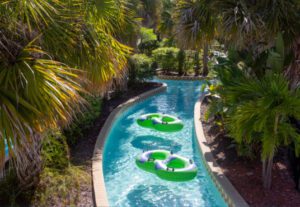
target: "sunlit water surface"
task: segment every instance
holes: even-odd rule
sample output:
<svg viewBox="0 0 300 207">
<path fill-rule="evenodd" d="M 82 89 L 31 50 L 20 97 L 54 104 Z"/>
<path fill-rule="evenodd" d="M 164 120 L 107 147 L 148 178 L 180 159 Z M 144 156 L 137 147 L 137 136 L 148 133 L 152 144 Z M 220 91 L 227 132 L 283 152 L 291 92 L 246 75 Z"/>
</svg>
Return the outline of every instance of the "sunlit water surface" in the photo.
<svg viewBox="0 0 300 207">
<path fill-rule="evenodd" d="M 211 207 L 227 206 L 219 192 L 205 169 L 195 136 L 193 119 L 194 111 L 194 105 L 200 95 L 201 82 L 195 81 L 163 81 L 169 85 L 167 91 L 147 99 L 131 107 L 119 116 L 113 125 L 105 144 L 103 165 L 105 182 L 109 202 L 112 207 L 153 207 L 157 206 L 162 207 L 189 207 L 191 206 L 200 207 L 204 206 Z M 135 164 L 135 157 L 144 151 L 151 149 L 165 149 L 174 151 L 178 154 L 194 160 L 198 168 L 198 173 L 196 178 L 191 181 L 185 182 L 173 182 L 162 180 L 155 175 L 141 170 Z M 136 124 L 136 119 L 142 114 L 157 112 L 165 113 L 177 116 L 184 122 L 184 127 L 182 131 L 174 133 L 164 133 L 149 129 L 142 128 Z"/>
</svg>

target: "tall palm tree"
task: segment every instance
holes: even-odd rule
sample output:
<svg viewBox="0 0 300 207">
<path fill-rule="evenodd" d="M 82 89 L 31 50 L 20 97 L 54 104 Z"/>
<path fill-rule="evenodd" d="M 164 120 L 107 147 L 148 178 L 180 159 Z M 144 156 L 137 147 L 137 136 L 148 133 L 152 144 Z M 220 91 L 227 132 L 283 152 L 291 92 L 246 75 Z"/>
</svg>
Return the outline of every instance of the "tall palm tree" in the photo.
<svg viewBox="0 0 300 207">
<path fill-rule="evenodd" d="M 11 158 L 14 162 L 20 179 L 28 183 L 25 175 L 31 172 L 30 165 L 39 160 L 38 156 L 39 148 L 37 142 L 39 142 L 45 129 L 66 124 L 72 119 L 74 113 L 84 101 L 80 94 L 89 91 L 103 93 L 110 84 L 112 79 L 121 75 L 126 65 L 126 58 L 131 49 L 117 41 L 119 31 L 127 20 L 125 7 L 122 0 L 87 1 L 83 0 L 66 1 L 58 0 L 24 0 L 18 1 L 8 0 L 0 2 L 0 144 L 0 168 L 4 167 L 5 154 L 4 145 L 8 145 Z"/>
<path fill-rule="evenodd" d="M 142 2 L 142 9 L 143 7 L 142 16 L 144 21 L 143 22 L 145 26 L 153 28 L 156 31 L 160 21 L 160 15 L 162 7 L 162 3 L 161 0 L 141 0 Z"/>
<path fill-rule="evenodd" d="M 274 45 L 275 39 L 278 33 L 282 32 L 288 52 L 292 53 L 293 58 L 290 64 L 286 69 L 285 74 L 289 78 L 291 87 L 296 88 L 300 81 L 299 56 L 299 46 L 300 28 L 299 24 L 300 12 L 300 2 L 296 0 L 278 0 L 274 1 L 270 0 L 255 1 L 241 0 L 215 0 L 211 1 L 199 0 L 179 0 L 178 6 L 177 19 L 179 30 L 179 40 L 183 41 L 187 45 L 191 46 L 195 45 L 199 46 L 204 41 L 199 41 L 208 37 L 216 38 L 216 32 L 212 32 L 217 28 L 218 34 L 218 38 L 224 40 L 227 45 L 233 46 L 239 49 L 247 50 L 248 52 L 253 54 L 254 59 L 258 58 L 265 50 L 270 48 Z"/>
<path fill-rule="evenodd" d="M 273 46 L 278 33 L 282 32 L 287 49 L 286 53 L 292 53 L 293 58 L 290 64 L 286 69 L 285 73 L 289 80 L 292 88 L 296 88 L 299 84 L 300 76 L 300 67 L 298 62 L 300 55 L 299 56 L 300 34 L 300 27 L 299 23 L 300 15 L 300 2 L 296 0 L 278 0 L 274 1 L 270 0 L 255 1 L 239 0 L 214 0 L 212 4 L 215 9 L 214 13 L 220 17 L 219 27 L 223 36 L 227 43 L 239 48 L 244 49 L 253 54 L 253 58 L 257 58 L 263 52 Z"/>
<path fill-rule="evenodd" d="M 174 1 L 172 0 L 163 0 L 162 3 L 162 9 L 160 17 L 160 22 L 158 26 L 158 30 L 162 35 L 167 37 L 169 38 L 173 38 L 174 35 L 173 34 L 175 23 L 174 19 L 173 18 L 173 13 L 176 5 Z"/>
<path fill-rule="evenodd" d="M 205 0 L 179 0 L 177 4 L 175 17 L 177 24 L 176 35 L 177 33 L 177 39 L 181 45 L 198 50 L 202 47 L 203 49 L 203 71 L 202 75 L 207 77 L 208 71 L 208 48 L 211 41 L 216 37 L 217 17 L 213 12 L 211 1 Z"/>
</svg>

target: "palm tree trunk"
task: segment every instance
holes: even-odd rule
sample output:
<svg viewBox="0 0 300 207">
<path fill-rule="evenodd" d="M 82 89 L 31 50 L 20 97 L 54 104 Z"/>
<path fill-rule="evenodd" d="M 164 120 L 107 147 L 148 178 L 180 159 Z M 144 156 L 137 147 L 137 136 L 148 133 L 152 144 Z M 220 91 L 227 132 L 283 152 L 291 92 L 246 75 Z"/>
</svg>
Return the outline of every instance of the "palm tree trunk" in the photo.
<svg viewBox="0 0 300 207">
<path fill-rule="evenodd" d="M 294 60 L 288 67 L 285 72 L 286 77 L 288 78 L 290 82 L 290 86 L 292 89 L 296 89 L 299 86 L 300 82 L 300 35 L 295 41 L 293 45 Z"/>
<path fill-rule="evenodd" d="M 183 75 L 183 72 L 185 60 L 185 51 L 182 49 L 181 48 L 177 56 L 178 66 L 178 75 L 181 76 Z"/>
<path fill-rule="evenodd" d="M 263 167 L 262 171 L 263 175 L 262 174 L 263 180 L 263 185 L 265 189 L 269 189 L 271 188 L 272 178 L 272 173 L 273 161 L 274 155 L 275 145 L 271 145 L 273 146 L 268 146 L 272 148 L 271 152 L 268 157 L 267 159 L 263 160 Z M 276 137 L 278 136 L 278 132 L 279 118 L 280 118 L 278 114 L 275 115 L 274 129 L 273 134 L 274 132 L 274 137 Z"/>
<path fill-rule="evenodd" d="M 200 72 L 200 69 L 199 56 L 200 55 L 198 49 L 195 54 L 194 61 L 195 62 L 194 65 L 195 63 L 194 69 L 195 71 L 194 70 L 195 76 L 199 76 Z"/>
<path fill-rule="evenodd" d="M 265 166 L 265 170 L 264 183 L 264 187 L 265 189 L 269 189 L 271 188 L 272 176 L 273 159 L 273 155 L 271 155 L 267 160 L 267 162 Z"/>
<path fill-rule="evenodd" d="M 16 149 L 15 156 L 11 159 L 13 165 L 16 170 L 17 175 L 20 182 L 20 186 L 19 186 L 21 190 L 24 190 L 36 185 L 37 184 L 39 180 L 39 176 L 42 169 L 41 148 L 41 139 L 42 139 L 41 135 L 37 134 L 33 135 L 31 141 L 26 141 L 22 142 L 21 147 L 19 147 L 15 146 L 15 151 Z"/>
<path fill-rule="evenodd" d="M 202 74 L 205 78 L 207 76 L 209 71 L 208 70 L 208 44 L 206 43 L 204 44 L 203 53 L 203 69 Z"/>
<path fill-rule="evenodd" d="M 262 171 L 263 175 L 262 174 L 263 182 L 263 186 L 265 189 L 269 189 L 271 188 L 272 178 L 272 172 L 273 162 L 273 158 L 274 156 L 272 152 L 272 155 L 267 159 L 262 161 L 263 163 L 263 167 Z"/>
</svg>

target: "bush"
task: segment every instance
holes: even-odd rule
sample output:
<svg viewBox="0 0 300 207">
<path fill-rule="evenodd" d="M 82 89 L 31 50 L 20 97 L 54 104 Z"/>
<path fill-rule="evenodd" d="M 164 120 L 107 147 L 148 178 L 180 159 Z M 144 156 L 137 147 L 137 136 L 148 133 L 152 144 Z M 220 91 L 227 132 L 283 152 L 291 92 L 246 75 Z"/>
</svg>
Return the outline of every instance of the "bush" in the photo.
<svg viewBox="0 0 300 207">
<path fill-rule="evenodd" d="M 148 54 L 146 55 L 151 55 L 152 51 L 153 50 L 159 47 L 159 43 L 157 39 L 157 37 L 152 28 L 141 27 L 140 32 L 141 36 L 141 40 L 138 46 L 139 50 L 143 53 Z"/>
<path fill-rule="evenodd" d="M 78 141 L 78 139 L 83 137 L 85 133 L 93 127 L 95 121 L 99 116 L 101 112 L 102 100 L 100 97 L 91 96 L 87 96 L 84 98 L 88 101 L 89 105 L 87 109 L 85 109 L 83 113 L 81 113 L 77 114 L 76 119 L 70 124 L 68 128 L 64 129 L 63 132 L 64 136 L 66 136 L 68 145 L 75 145 Z"/>
<path fill-rule="evenodd" d="M 179 50 L 178 48 L 170 47 L 163 47 L 152 51 L 152 55 L 156 63 L 157 62 L 159 66 L 160 67 L 162 68 L 164 72 L 177 71 L 178 65 L 178 58 L 177 58 Z"/>
<path fill-rule="evenodd" d="M 130 58 L 129 77 L 129 83 L 134 83 L 139 81 L 143 81 L 148 78 L 152 77 L 154 75 L 154 71 L 151 66 L 152 66 L 152 59 L 146 55 L 144 54 L 135 54 Z"/>
<path fill-rule="evenodd" d="M 140 31 L 141 37 L 141 41 L 144 42 L 155 40 L 157 40 L 157 37 L 152 28 L 141 27 Z"/>
<path fill-rule="evenodd" d="M 51 130 L 51 132 L 48 132 L 46 137 L 44 139 L 42 145 L 42 151 L 41 153 L 43 161 L 45 167 L 53 168 L 62 170 L 69 166 L 69 152 L 66 137 L 62 135 L 62 133 L 58 130 Z"/>
<path fill-rule="evenodd" d="M 176 47 L 176 43 L 174 39 L 175 38 L 163 38 L 163 40 L 159 43 L 160 47 Z"/>
<path fill-rule="evenodd" d="M 90 181 L 90 177 L 89 174 L 79 167 L 74 166 L 70 163 L 68 146 L 66 139 L 59 130 L 52 130 L 46 134 L 48 135 L 44 140 L 42 146 L 42 159 L 44 164 L 44 168 L 40 176 L 40 181 L 35 190 L 33 195 L 32 200 L 31 206 L 76 206 L 79 200 L 80 192 L 80 187 L 83 186 L 88 185 Z"/>
<path fill-rule="evenodd" d="M 49 168 L 45 168 L 41 175 L 41 179 L 39 184 L 36 189 L 35 193 L 33 197 L 31 206 L 35 207 L 52 206 L 77 206 L 79 201 L 80 195 L 80 190 L 81 186 L 89 185 L 90 180 L 88 179 L 90 178 L 89 174 L 80 168 L 74 166 L 70 166 L 65 169 L 66 170 L 60 171 Z"/>
<path fill-rule="evenodd" d="M 178 71 L 179 75 L 182 75 L 183 73 L 185 61 L 186 56 L 185 51 L 181 49 L 178 53 L 177 57 L 178 61 Z"/>
<path fill-rule="evenodd" d="M 88 185 L 90 177 L 89 174 L 82 169 L 78 167 L 74 166 L 70 163 L 69 150 L 67 142 L 67 138 L 58 130 L 50 130 L 46 135 L 43 141 L 42 146 L 42 154 L 41 152 L 44 168 L 40 176 L 40 181 L 35 190 L 33 195 L 32 200 L 31 206 L 76 206 L 79 200 L 80 192 L 80 187 L 83 186 Z M 93 105 L 93 101 L 89 100 L 91 104 L 91 108 L 99 105 L 97 104 Z M 83 116 L 84 120 L 89 122 L 92 117 L 86 118 Z M 95 112 L 95 110 L 91 110 L 90 112 L 84 114 L 91 114 L 91 111 Z"/>
</svg>

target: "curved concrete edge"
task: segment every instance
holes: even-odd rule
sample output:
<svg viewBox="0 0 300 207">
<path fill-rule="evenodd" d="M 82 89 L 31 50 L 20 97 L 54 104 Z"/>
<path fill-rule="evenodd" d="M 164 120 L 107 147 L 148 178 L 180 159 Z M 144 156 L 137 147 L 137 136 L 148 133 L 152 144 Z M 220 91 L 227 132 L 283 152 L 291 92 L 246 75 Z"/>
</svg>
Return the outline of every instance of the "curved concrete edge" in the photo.
<svg viewBox="0 0 300 207">
<path fill-rule="evenodd" d="M 156 76 L 160 79 L 167 80 L 188 80 L 192 81 L 199 80 L 206 80 L 210 78 L 199 76 L 174 76 L 162 75 L 158 75 Z"/>
<path fill-rule="evenodd" d="M 163 85 L 159 87 L 141 94 L 135 97 L 120 105 L 112 111 L 107 119 L 100 132 L 97 139 L 94 150 L 92 161 L 92 179 L 93 183 L 94 201 L 96 207 L 108 207 L 109 204 L 106 191 L 103 170 L 103 166 L 102 162 L 103 158 L 103 149 L 105 141 L 113 123 L 118 115 L 134 104 L 154 95 L 162 92 L 167 89 L 167 84 L 162 83 Z"/>
<path fill-rule="evenodd" d="M 236 207 L 246 207 L 250 206 L 247 203 L 231 183 L 225 175 L 222 170 L 219 166 L 214 158 L 210 148 L 205 137 L 201 120 L 201 104 L 205 97 L 204 93 L 200 98 L 195 105 L 194 112 L 194 121 L 197 140 L 202 153 L 205 165 L 214 182 L 218 188 L 226 202 L 227 202 L 229 206 Z"/>
</svg>

